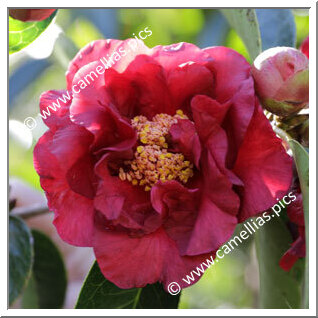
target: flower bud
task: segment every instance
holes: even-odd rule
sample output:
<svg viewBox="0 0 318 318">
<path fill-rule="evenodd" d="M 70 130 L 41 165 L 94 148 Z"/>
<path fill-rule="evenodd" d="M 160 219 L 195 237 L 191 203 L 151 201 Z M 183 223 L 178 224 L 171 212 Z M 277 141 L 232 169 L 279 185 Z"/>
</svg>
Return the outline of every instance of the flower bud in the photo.
<svg viewBox="0 0 318 318">
<path fill-rule="evenodd" d="M 255 82 L 256 91 L 264 108 L 273 113 L 280 116 L 286 116 L 296 113 L 304 107 L 308 107 L 309 95 L 309 81 L 308 58 L 302 53 L 294 48 L 284 47 L 276 47 L 265 51 L 256 58 L 252 67 L 252 72 Z"/>
</svg>

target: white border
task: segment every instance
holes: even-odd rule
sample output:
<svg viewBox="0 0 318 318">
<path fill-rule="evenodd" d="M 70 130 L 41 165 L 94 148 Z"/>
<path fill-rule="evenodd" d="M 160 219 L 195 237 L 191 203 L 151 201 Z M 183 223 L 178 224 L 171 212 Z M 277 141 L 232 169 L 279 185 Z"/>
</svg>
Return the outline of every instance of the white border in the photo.
<svg viewBox="0 0 318 318">
<path fill-rule="evenodd" d="M 7 220 L 6 207 L 3 203 L 0 216 L 2 228 L 0 232 L 1 248 L 1 263 L 0 314 L 10 316 L 50 316 L 54 315 L 77 316 L 101 316 L 110 315 L 119 316 L 123 315 L 140 316 L 164 316 L 168 315 L 183 316 L 204 316 L 208 315 L 219 316 L 231 315 L 238 316 L 271 316 L 275 315 L 282 316 L 316 316 L 316 213 L 311 214 L 309 227 L 310 231 L 310 286 L 310 309 L 287 310 L 283 309 L 273 309 L 269 310 L 261 309 L 176 309 L 157 310 L 147 309 L 142 310 L 134 309 L 121 310 L 111 309 L 92 310 L 64 309 L 55 310 L 49 309 L 7 309 Z M 296 1 L 292 0 L 284 1 L 252 1 L 240 0 L 239 5 L 250 7 L 310 7 L 310 83 L 310 212 L 316 212 L 316 207 L 316 84 L 316 1 Z M 89 0 L 90 7 L 127 7 L 131 6 L 138 7 L 160 7 L 194 7 L 193 1 L 183 1 L 179 4 L 170 0 L 161 0 L 158 4 L 153 1 L 105 1 Z M 0 107 L 1 117 L 1 149 L 6 149 L 7 125 L 7 84 L 7 53 L 3 45 L 0 51 L 2 68 L 2 85 L 0 85 L 2 103 Z M 1 6 L 0 22 L 1 26 L 1 43 L 7 43 L 7 24 L 7 7 L 24 7 L 27 3 L 29 7 L 37 7 L 48 6 L 49 3 L 38 0 L 30 0 L 26 3 L 25 0 L 16 0 L 14 1 L 6 1 Z M 2 203 L 7 202 L 7 180 L 2 176 L 0 197 Z M 208 1 L 195 1 L 195 7 L 220 7 L 220 2 Z M 70 0 L 56 0 L 51 4 L 55 7 L 65 7 L 75 5 Z M 234 7 L 238 5 L 236 0 L 222 2 L 222 7 Z M 1 166 L 3 170 L 7 167 L 7 156 L 1 155 Z M 87 1 L 75 3 L 79 7 L 86 7 Z"/>
<path fill-rule="evenodd" d="M 157 2 L 153 1 L 137 0 L 133 1 L 123 0 L 113 1 L 95 0 L 91 0 L 89 2 L 77 2 L 75 6 L 71 0 L 58 0 L 52 1 L 52 6 L 49 6 L 49 1 L 43 2 L 39 0 L 31 0 L 27 1 L 21 0 L 5 0 L 5 5 L 8 7 L 23 7 L 27 8 L 34 7 L 46 7 L 50 8 L 58 7 L 88 7 L 88 3 L 90 8 L 99 7 L 103 8 L 114 7 L 167 7 L 173 7 L 206 8 L 229 7 L 237 7 L 238 2 L 234 0 L 225 0 L 221 2 L 206 0 L 190 1 L 180 1 L 162 0 Z M 242 0 L 239 3 L 239 7 L 249 7 L 253 8 L 260 7 L 279 7 L 294 8 L 314 7 L 316 3 L 312 0 L 271 0 L 264 1 Z"/>
</svg>

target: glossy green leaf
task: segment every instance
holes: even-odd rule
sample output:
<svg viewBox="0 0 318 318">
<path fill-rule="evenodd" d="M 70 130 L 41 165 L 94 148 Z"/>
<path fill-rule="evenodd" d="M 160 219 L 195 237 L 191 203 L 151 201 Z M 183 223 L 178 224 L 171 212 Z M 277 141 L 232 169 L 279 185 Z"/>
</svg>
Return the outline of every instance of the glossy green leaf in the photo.
<svg viewBox="0 0 318 318">
<path fill-rule="evenodd" d="M 26 283 L 30 276 L 31 272 L 33 254 L 32 245 L 32 237 L 30 232 L 28 228 L 24 222 L 20 219 L 11 215 L 9 218 L 9 303 L 12 304 L 15 299 L 19 296 L 23 289 Z"/>
<path fill-rule="evenodd" d="M 32 280 L 30 280 L 31 286 L 28 286 L 23 298 L 23 304 L 24 308 L 56 309 L 60 308 L 63 306 L 67 284 L 66 273 L 63 260 L 60 253 L 55 245 L 51 240 L 51 239 L 44 234 L 36 230 L 32 230 L 32 235 L 34 239 L 34 259 Z"/>
<path fill-rule="evenodd" d="M 20 306 L 24 309 L 39 309 L 39 298 L 36 289 L 36 285 L 35 280 L 33 275 L 32 274 L 25 289 L 24 290 L 22 300 L 22 306 Z"/>
<path fill-rule="evenodd" d="M 301 308 L 301 283 L 299 279 L 300 274 L 293 271 L 287 272 L 280 268 L 279 262 L 284 253 L 288 250 L 292 241 L 291 235 L 288 229 L 282 219 L 274 214 L 271 220 L 260 228 L 256 233 L 256 247 L 259 264 L 260 286 L 260 308 L 271 309 L 296 309 Z"/>
<path fill-rule="evenodd" d="M 106 279 L 101 272 L 96 261 L 92 267 L 83 285 L 75 308 L 106 309 L 124 309 L 122 308 L 139 309 L 172 309 L 178 307 L 179 295 L 173 296 L 163 290 L 162 285 L 158 283 L 157 284 L 149 285 L 143 288 L 121 289 Z"/>
<path fill-rule="evenodd" d="M 250 57 L 252 61 L 261 53 L 262 49 L 261 39 L 257 17 L 254 9 L 221 9 L 221 11 L 224 15 L 228 21 L 230 25 L 234 28 L 243 41 L 249 53 Z"/>
<path fill-rule="evenodd" d="M 28 45 L 32 42 L 46 29 L 53 19 L 56 14 L 56 10 L 51 16 L 46 19 L 42 21 L 25 22 L 18 20 L 14 19 L 9 16 L 9 54 L 11 54 L 19 51 Z"/>
<path fill-rule="evenodd" d="M 306 256 L 305 275 L 305 287 L 304 285 L 305 292 L 305 296 L 304 305 L 307 309 L 309 305 L 309 256 L 308 258 L 309 252 L 309 156 L 307 152 L 297 141 L 293 140 L 288 140 L 289 144 L 293 153 L 294 158 L 300 183 L 303 201 L 303 206 L 305 222 L 306 240 L 306 252 L 307 258 Z"/>
</svg>

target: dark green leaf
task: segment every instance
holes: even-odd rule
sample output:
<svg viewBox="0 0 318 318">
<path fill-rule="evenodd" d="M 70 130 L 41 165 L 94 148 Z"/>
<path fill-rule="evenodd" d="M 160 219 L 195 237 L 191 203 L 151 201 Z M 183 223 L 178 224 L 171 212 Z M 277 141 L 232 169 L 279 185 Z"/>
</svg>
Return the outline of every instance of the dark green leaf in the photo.
<svg viewBox="0 0 318 318">
<path fill-rule="evenodd" d="M 147 286 L 143 288 L 123 289 L 118 288 L 117 286 L 105 279 L 98 266 L 97 262 L 95 262 L 92 267 L 83 285 L 75 308 L 106 309 L 114 309 L 129 308 L 133 309 L 137 308 L 142 309 L 149 309 L 160 308 L 162 309 L 177 308 L 179 300 L 179 295 L 173 296 L 163 290 L 162 286 L 159 283 Z"/>
<path fill-rule="evenodd" d="M 155 308 L 156 309 L 173 309 L 178 308 L 180 294 L 176 295 L 171 295 L 163 289 L 162 285 L 158 283 L 150 285 L 138 290 L 141 290 L 139 299 L 136 303 L 136 308 L 139 309 L 147 309 L 145 308 L 151 309 Z"/>
<path fill-rule="evenodd" d="M 24 308 L 30 308 L 53 309 L 61 308 L 63 306 L 67 284 L 66 273 L 63 260 L 57 248 L 51 240 L 44 234 L 36 230 L 32 230 L 32 234 L 34 239 L 34 251 L 33 278 L 24 295 L 23 302 Z"/>
<path fill-rule="evenodd" d="M 262 49 L 265 50 L 271 48 L 271 47 L 282 46 L 294 47 L 296 42 L 296 27 L 294 17 L 292 11 L 289 9 L 256 9 L 256 12 L 260 30 L 262 45 Z"/>
<path fill-rule="evenodd" d="M 56 13 L 56 10 L 51 16 L 46 19 L 42 21 L 27 22 L 23 22 L 19 20 L 14 19 L 9 16 L 9 54 L 20 51 L 20 50 L 28 45 L 32 42 L 46 29 L 53 19 Z"/>
<path fill-rule="evenodd" d="M 300 183 L 303 201 L 303 206 L 305 222 L 306 240 L 306 252 L 305 277 L 305 297 L 304 305 L 307 309 L 309 305 L 309 256 L 308 258 L 309 252 L 309 156 L 307 152 L 297 141 L 293 140 L 288 140 L 289 144 L 293 153 L 294 158 Z"/>
<path fill-rule="evenodd" d="M 261 53 L 262 47 L 260 34 L 259 27 L 256 14 L 254 9 L 221 9 L 221 11 L 227 19 L 229 23 L 236 31 L 243 41 L 249 53 L 250 57 L 252 61 Z"/>
<path fill-rule="evenodd" d="M 18 218 L 10 215 L 9 220 L 9 303 L 12 304 L 15 299 L 19 296 L 23 289 L 31 273 L 32 261 L 33 254 L 32 247 L 32 237 L 30 232 L 28 228 L 24 222 Z"/>
<path fill-rule="evenodd" d="M 292 271 L 287 272 L 280 268 L 279 263 L 280 259 L 289 248 L 292 241 L 291 235 L 282 219 L 274 214 L 271 220 L 256 232 L 256 247 L 259 264 L 260 286 L 260 308 L 271 309 L 294 309 L 301 308 L 301 283 L 299 280 L 299 274 Z"/>
<path fill-rule="evenodd" d="M 22 308 L 25 309 L 38 309 L 39 307 L 39 298 L 36 289 L 36 285 L 35 280 L 33 275 L 32 274 L 25 289 L 24 290 L 22 300 Z"/>
</svg>

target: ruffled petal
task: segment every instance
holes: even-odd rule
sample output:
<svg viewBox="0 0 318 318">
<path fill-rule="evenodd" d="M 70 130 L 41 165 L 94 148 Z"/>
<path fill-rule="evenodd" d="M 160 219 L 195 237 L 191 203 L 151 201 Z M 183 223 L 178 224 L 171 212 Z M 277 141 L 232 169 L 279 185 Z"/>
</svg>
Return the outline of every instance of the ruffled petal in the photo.
<svg viewBox="0 0 318 318">
<path fill-rule="evenodd" d="M 177 282 L 182 288 L 187 287 L 198 281 L 199 277 L 194 276 L 194 279 L 188 284 L 182 280 L 204 260 L 210 255 L 202 255 L 194 257 L 181 257 L 175 244 L 162 229 L 148 235 L 133 238 L 122 232 L 112 232 L 100 229 L 95 232 L 94 239 L 94 250 L 98 264 L 104 276 L 119 287 L 125 289 L 137 287 L 143 287 L 148 284 L 152 284 L 159 281 L 163 283 L 166 289 L 171 282 Z"/>
<path fill-rule="evenodd" d="M 101 179 L 94 201 L 95 208 L 101 212 L 108 220 L 112 221 L 112 225 L 120 225 L 125 227 L 128 229 L 139 230 L 146 233 L 156 230 L 161 224 L 161 217 L 153 208 L 150 201 L 150 196 L 149 192 L 144 191 L 144 188 L 139 186 L 133 186 L 129 181 L 123 181 L 116 175 L 111 175 L 110 167 L 114 168 L 114 165 L 118 166 L 118 170 L 121 163 L 125 160 L 130 159 L 131 153 L 117 153 L 109 153 L 103 157 L 96 166 L 96 172 Z"/>
<path fill-rule="evenodd" d="M 54 131 L 60 127 L 63 127 L 71 123 L 69 116 L 69 108 L 71 104 L 72 98 L 72 94 L 70 91 L 62 90 L 59 91 L 55 90 L 51 90 L 41 94 L 40 99 L 40 115 L 44 122 L 50 129 Z"/>
<path fill-rule="evenodd" d="M 213 47 L 202 50 L 211 56 L 212 60 L 207 66 L 213 72 L 215 80 L 214 98 L 220 103 L 231 102 L 231 106 L 227 114 L 225 121 L 222 126 L 227 133 L 229 144 L 229 149 L 227 159 L 227 165 L 230 169 L 233 167 L 239 148 L 244 138 L 248 126 L 254 112 L 255 104 L 255 98 L 254 83 L 251 74 L 251 67 L 244 57 L 233 50 L 225 47 Z"/>
<path fill-rule="evenodd" d="M 205 150 L 202 154 L 201 164 L 204 194 L 207 197 L 220 209 L 226 213 L 237 216 L 240 204 L 240 199 L 236 192 L 233 189 L 233 181 L 241 182 L 241 180 L 237 178 L 235 174 L 228 171 L 223 167 L 221 171 L 218 164 L 217 159 L 210 147 L 210 150 Z"/>
<path fill-rule="evenodd" d="M 201 146 L 199 138 L 194 125 L 190 120 L 184 119 L 179 119 L 177 123 L 172 125 L 169 132 L 171 136 L 171 143 L 173 148 L 175 152 L 180 152 L 189 160 L 195 164 L 199 170 L 199 164 L 201 153 Z"/>
<path fill-rule="evenodd" d="M 94 41 L 88 44 L 78 52 L 74 58 L 70 63 L 66 74 L 67 86 L 69 90 L 72 88 L 73 79 L 78 70 L 89 63 L 98 61 L 98 64 L 105 69 L 105 67 L 112 68 L 119 72 L 123 72 L 132 60 L 133 61 L 137 55 L 150 53 L 150 49 L 144 45 L 142 40 L 128 39 L 124 41 L 111 39 L 106 40 L 100 40 Z"/>
<path fill-rule="evenodd" d="M 143 115 L 150 119 L 155 115 L 159 113 L 166 113 L 172 115 L 175 113 L 173 103 L 172 105 L 167 83 L 165 71 L 160 64 L 150 57 L 145 55 L 140 55 L 135 58 L 133 62 L 129 65 L 124 73 L 125 76 L 129 77 L 138 97 L 137 115 Z"/>
<path fill-rule="evenodd" d="M 212 96 L 213 92 L 214 83 L 213 76 L 212 72 L 204 66 L 192 62 L 188 62 L 177 67 L 169 72 L 167 80 L 169 89 L 170 90 L 173 102 L 173 107 L 176 109 L 183 109 L 188 116 L 192 115 L 191 114 L 190 109 L 190 102 L 192 98 L 196 95 L 200 94 L 205 95 Z"/>
<path fill-rule="evenodd" d="M 219 102 L 223 103 L 232 98 L 240 88 L 242 84 L 246 79 L 250 78 L 251 67 L 244 57 L 235 51 L 226 47 L 219 46 L 207 48 L 201 51 L 207 54 L 211 57 L 211 62 L 206 66 L 211 69 L 214 74 L 215 78 L 215 97 Z"/>
<path fill-rule="evenodd" d="M 161 215 L 165 216 L 166 220 L 163 226 L 169 237 L 175 241 L 181 255 L 197 255 L 207 253 L 216 250 L 231 237 L 237 223 L 236 217 L 224 212 L 219 208 L 206 196 L 200 197 L 200 193 L 196 189 L 191 190 L 184 187 L 176 181 L 171 181 L 163 184 L 159 183 L 154 186 L 151 193 L 151 198 L 153 206 Z"/>
<path fill-rule="evenodd" d="M 257 107 L 249 126 L 243 143 L 239 151 L 238 157 L 234 167 L 234 171 L 244 183 L 244 188 L 238 189 L 241 197 L 241 204 L 239 218 L 240 222 L 270 208 L 277 203 L 277 199 L 285 195 L 291 185 L 292 177 L 292 160 L 287 154 L 280 139 L 275 135 L 269 122 L 263 113 L 261 108 Z"/>
<path fill-rule="evenodd" d="M 223 123 L 222 127 L 226 131 L 228 138 L 228 146 L 229 148 L 227 154 L 227 166 L 232 169 L 237 158 L 238 152 L 247 132 L 248 127 L 251 121 L 253 114 L 255 110 L 255 103 L 257 103 L 254 90 L 254 85 L 252 77 L 251 77 L 246 80 L 242 82 L 240 88 L 232 98 L 231 101 L 231 106 Z"/>
<path fill-rule="evenodd" d="M 112 69 L 107 72 L 105 76 L 105 88 L 111 104 L 115 106 L 119 113 L 123 116 L 128 118 L 132 118 L 139 113 L 138 108 L 138 96 L 130 77 L 125 74 L 116 72 L 116 71 Z"/>
<path fill-rule="evenodd" d="M 105 87 L 105 78 L 101 76 L 94 80 L 93 84 L 87 87 L 76 94 L 75 93 L 70 110 L 70 114 L 73 122 L 84 127 L 94 134 L 95 138 L 93 148 L 97 150 L 104 148 L 107 150 L 124 150 L 130 148 L 135 144 L 137 137 L 135 131 L 127 121 L 121 117 L 117 110 L 111 103 Z M 83 74 L 89 74 L 89 71 L 94 68 L 94 62 L 89 65 L 81 68 L 74 78 L 75 83 Z"/>
<path fill-rule="evenodd" d="M 297 240 L 292 244 L 290 249 L 284 254 L 280 260 L 279 264 L 282 269 L 286 271 L 289 271 L 293 266 L 298 259 L 306 256 L 306 246 L 305 241 L 303 237 L 299 236 Z"/>
<path fill-rule="evenodd" d="M 211 61 L 213 59 L 209 55 L 202 50 L 196 46 L 190 43 L 182 42 L 166 46 L 157 46 L 151 49 L 151 54 L 150 52 L 151 57 L 161 65 L 162 65 L 164 69 L 168 72 L 172 70 L 185 63 L 192 62 L 197 63 L 203 65 Z"/>
<path fill-rule="evenodd" d="M 229 152 L 229 143 L 227 134 L 221 126 L 230 108 L 231 104 L 230 102 L 223 104 L 218 103 L 217 101 L 205 96 L 199 95 L 192 99 L 191 104 L 195 126 L 201 141 L 203 145 L 203 149 L 206 149 L 205 160 L 203 163 L 206 171 L 212 171 L 215 164 L 219 171 L 218 174 L 226 176 L 232 184 L 239 185 L 243 185 L 242 181 L 231 170 L 227 168 L 226 160 Z M 204 173 L 203 177 L 207 180 L 208 188 L 213 181 L 208 179 L 208 174 Z M 210 168 L 209 165 L 213 165 Z"/>
<path fill-rule="evenodd" d="M 196 255 L 213 251 L 215 251 L 223 244 L 231 238 L 237 224 L 237 216 L 226 213 L 217 206 L 209 197 L 206 196 L 201 199 L 198 215 L 194 226 L 191 235 L 187 248 L 184 254 L 187 255 Z"/>
<path fill-rule="evenodd" d="M 179 248 L 182 255 L 196 255 L 216 250 L 230 238 L 234 231 L 237 221 L 236 215 L 239 209 L 239 196 L 232 190 L 233 185 L 228 176 L 220 170 L 218 166 L 211 146 L 203 151 L 201 155 L 201 168 L 202 174 L 201 178 L 200 191 L 201 196 L 198 198 L 191 198 L 190 201 L 196 202 L 196 206 L 191 206 L 187 200 L 182 199 L 180 204 L 192 209 L 187 217 L 183 216 L 179 218 L 178 210 L 173 205 L 169 209 L 172 219 L 168 219 L 169 229 L 168 234 L 176 240 Z M 186 229 L 184 227 L 182 219 L 186 219 Z M 220 148 L 216 147 L 215 152 L 220 151 Z M 213 140 L 213 134 L 210 139 Z M 223 160 L 223 168 L 224 166 L 224 158 Z"/>
<path fill-rule="evenodd" d="M 75 192 L 67 181 L 67 172 L 84 156 L 93 137 L 83 128 L 72 125 L 54 134 L 50 131 L 44 134 L 40 139 L 34 149 L 34 165 L 36 170 L 40 177 L 41 186 L 45 191 L 49 207 L 55 214 L 54 224 L 58 232 L 62 239 L 71 244 L 79 246 L 91 246 L 92 242 L 94 209 L 92 200 L 85 196 L 77 193 L 79 189 L 87 193 L 92 190 L 91 185 L 87 185 L 87 180 L 80 179 Z"/>
<path fill-rule="evenodd" d="M 228 111 L 231 105 L 229 102 L 221 104 L 216 100 L 204 95 L 196 95 L 191 101 L 191 107 L 193 115 L 194 120 L 196 124 L 196 128 L 202 140 L 206 140 L 209 135 L 213 129 L 213 123 L 216 122 L 220 126 L 221 126 Z"/>
</svg>

